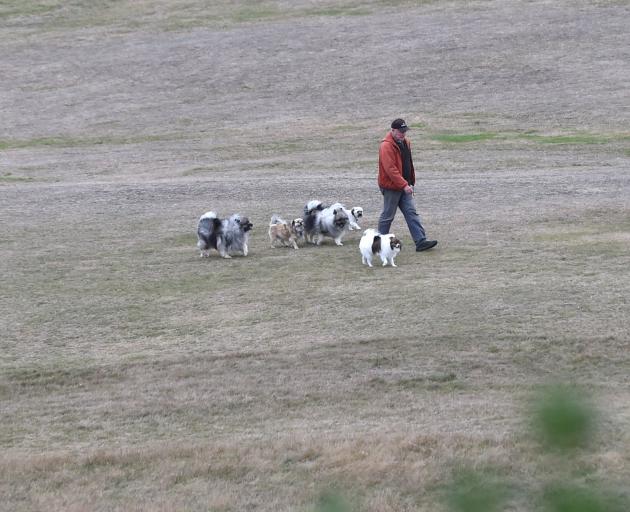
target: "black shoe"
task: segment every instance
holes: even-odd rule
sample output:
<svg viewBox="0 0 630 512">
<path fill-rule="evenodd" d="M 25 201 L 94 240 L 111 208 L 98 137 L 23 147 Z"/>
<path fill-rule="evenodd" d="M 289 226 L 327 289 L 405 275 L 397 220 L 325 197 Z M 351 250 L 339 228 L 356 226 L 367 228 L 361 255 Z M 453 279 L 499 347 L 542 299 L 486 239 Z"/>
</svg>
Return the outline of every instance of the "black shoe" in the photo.
<svg viewBox="0 0 630 512">
<path fill-rule="evenodd" d="M 419 252 L 423 251 L 428 250 L 434 247 L 438 244 L 438 241 L 434 240 L 428 240 L 424 239 L 426 240 L 421 241 L 416 244 L 416 251 Z"/>
</svg>

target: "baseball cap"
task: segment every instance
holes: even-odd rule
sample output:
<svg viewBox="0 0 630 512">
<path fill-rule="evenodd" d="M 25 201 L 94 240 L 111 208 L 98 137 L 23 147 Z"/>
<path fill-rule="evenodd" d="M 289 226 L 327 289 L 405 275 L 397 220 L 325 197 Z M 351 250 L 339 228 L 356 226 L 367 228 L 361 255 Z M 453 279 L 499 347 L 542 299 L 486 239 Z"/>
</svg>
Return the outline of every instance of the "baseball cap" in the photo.
<svg viewBox="0 0 630 512">
<path fill-rule="evenodd" d="M 405 132 L 409 129 L 407 125 L 403 119 L 399 118 L 396 118 L 391 124 L 391 128 L 400 130 L 401 132 Z"/>
</svg>

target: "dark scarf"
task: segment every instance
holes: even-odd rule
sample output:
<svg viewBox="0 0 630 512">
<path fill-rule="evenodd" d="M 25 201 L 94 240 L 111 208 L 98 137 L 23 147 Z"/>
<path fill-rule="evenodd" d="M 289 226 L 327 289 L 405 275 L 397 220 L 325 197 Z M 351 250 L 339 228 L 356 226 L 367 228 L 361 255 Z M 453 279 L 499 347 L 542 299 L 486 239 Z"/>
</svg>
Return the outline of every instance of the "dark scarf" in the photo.
<svg viewBox="0 0 630 512">
<path fill-rule="evenodd" d="M 401 153 L 402 161 L 402 175 L 409 185 L 413 186 L 415 184 L 411 182 L 411 175 L 412 161 L 411 152 L 407 144 L 404 140 L 400 142 L 394 139 Z"/>
</svg>

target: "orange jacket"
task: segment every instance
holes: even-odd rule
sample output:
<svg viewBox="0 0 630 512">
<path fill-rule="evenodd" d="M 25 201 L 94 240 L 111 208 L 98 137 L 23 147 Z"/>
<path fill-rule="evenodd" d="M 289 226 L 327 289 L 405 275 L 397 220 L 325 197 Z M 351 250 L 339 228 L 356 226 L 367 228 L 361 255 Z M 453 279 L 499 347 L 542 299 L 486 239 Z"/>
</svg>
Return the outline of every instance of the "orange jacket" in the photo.
<svg viewBox="0 0 630 512">
<path fill-rule="evenodd" d="M 379 150 L 379 163 L 378 184 L 381 188 L 393 190 L 403 190 L 408 184 L 412 186 L 415 185 L 415 169 L 411 161 L 410 180 L 409 184 L 402 176 L 402 158 L 401 153 L 390 131 L 381 142 Z M 411 147 L 409 139 L 405 139 L 410 151 Z"/>
</svg>

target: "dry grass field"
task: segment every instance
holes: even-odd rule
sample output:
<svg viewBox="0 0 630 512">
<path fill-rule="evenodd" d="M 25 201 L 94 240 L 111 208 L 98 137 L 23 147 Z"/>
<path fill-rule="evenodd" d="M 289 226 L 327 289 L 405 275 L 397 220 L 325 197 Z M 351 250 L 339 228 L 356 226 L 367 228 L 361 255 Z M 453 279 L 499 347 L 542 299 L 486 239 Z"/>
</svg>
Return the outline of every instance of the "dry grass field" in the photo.
<svg viewBox="0 0 630 512">
<path fill-rule="evenodd" d="M 333 0 L 107 0 L 4 0 L 0 10 L 0 511 L 302 511 L 445 511 L 451 481 L 462 469 L 479 472 L 510 490 L 501 510 L 539 511 L 547 484 L 567 477 L 576 485 L 598 485 L 621 502 L 630 499 L 630 66 L 629 0 L 479 0 L 475 1 Z M 429 235 L 440 242 L 435 250 L 416 254 L 400 213 L 392 229 L 404 242 L 397 268 L 362 267 L 357 232 L 349 233 L 343 247 L 270 248 L 266 232 L 271 214 L 295 218 L 310 198 L 365 208 L 364 228 L 376 226 L 382 200 L 375 183 L 378 145 L 392 119 L 402 115 L 410 125 L 418 178 L 416 201 Z M 563 460 L 541 448 L 529 429 L 528 404 L 542 385 L 565 382 L 589 396 L 598 412 L 592 443 Z M 195 246 L 197 218 L 207 210 L 248 215 L 254 224 L 248 257 L 200 259 Z M 340 495 L 348 506 L 321 503 L 321 495 Z"/>
</svg>

